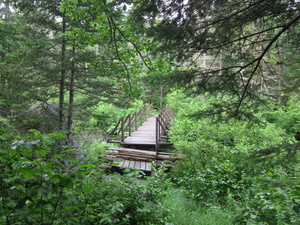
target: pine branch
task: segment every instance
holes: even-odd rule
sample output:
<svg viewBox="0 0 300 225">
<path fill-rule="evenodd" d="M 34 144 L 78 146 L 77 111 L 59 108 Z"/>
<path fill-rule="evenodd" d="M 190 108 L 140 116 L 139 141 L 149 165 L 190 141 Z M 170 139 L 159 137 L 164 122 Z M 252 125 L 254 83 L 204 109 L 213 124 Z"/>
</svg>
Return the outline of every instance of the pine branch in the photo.
<svg viewBox="0 0 300 225">
<path fill-rule="evenodd" d="M 263 58 L 270 49 L 274 43 L 278 40 L 281 35 L 286 31 L 300 19 L 300 14 L 294 18 L 294 19 L 287 24 L 276 34 L 263 51 L 260 56 L 248 64 L 249 66 L 255 63 L 256 63 L 255 67 L 251 73 L 251 74 L 246 84 L 239 102 L 238 104 L 236 113 L 238 113 L 238 112 L 243 101 L 245 97 L 246 93 L 246 92 L 255 73 L 259 67 L 261 62 L 263 59 Z"/>
</svg>

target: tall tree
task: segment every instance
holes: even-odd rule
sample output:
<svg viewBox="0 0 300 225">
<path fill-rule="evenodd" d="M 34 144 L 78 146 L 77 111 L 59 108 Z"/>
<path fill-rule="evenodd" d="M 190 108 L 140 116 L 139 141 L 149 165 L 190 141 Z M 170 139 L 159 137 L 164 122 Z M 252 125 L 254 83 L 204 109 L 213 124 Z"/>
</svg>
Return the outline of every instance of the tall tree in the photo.
<svg viewBox="0 0 300 225">
<path fill-rule="evenodd" d="M 66 53 L 66 51 L 67 41 L 65 37 L 66 29 L 66 20 L 64 12 L 62 15 L 62 34 L 61 53 L 61 74 L 60 79 L 59 98 L 59 130 L 62 130 L 63 128 L 64 121 L 64 117 L 63 113 L 65 100 L 65 87 L 66 73 L 67 71 L 65 67 Z"/>
<path fill-rule="evenodd" d="M 90 0 L 81 2 L 69 0 L 63 0 L 62 9 L 72 21 L 68 30 L 68 35 L 77 43 L 81 43 L 81 46 L 90 47 L 96 46 L 99 49 L 97 62 L 91 63 L 97 67 L 104 73 L 114 75 L 122 84 L 124 90 L 133 93 L 138 90 L 132 81 L 143 72 L 151 70 L 155 70 L 158 66 L 153 58 L 148 56 L 148 49 L 154 48 L 155 44 L 150 42 L 144 35 L 142 31 L 135 28 L 135 21 L 129 20 L 129 14 L 131 10 L 137 3 L 134 1 L 130 1 L 130 5 L 128 1 L 94 1 Z"/>
<path fill-rule="evenodd" d="M 182 66 L 175 72 L 169 76 L 169 80 L 182 85 L 198 93 L 208 91 L 212 93 L 224 93 L 233 97 L 225 109 L 224 103 L 217 105 L 222 109 L 229 110 L 235 114 L 242 110 L 242 102 L 246 104 L 253 99 L 258 99 L 257 88 L 264 80 L 263 76 L 270 66 L 270 59 L 275 52 L 283 53 L 281 48 L 289 35 L 289 31 L 293 30 L 298 26 L 300 17 L 299 10 L 299 2 L 292 0 L 285 1 L 279 0 L 254 0 L 250 1 L 242 0 L 227 0 L 223 1 L 207 0 L 203 1 L 193 0 L 186 1 L 178 0 L 165 1 L 161 0 L 155 1 L 142 0 L 139 6 L 135 8 L 133 15 L 136 21 L 141 21 L 141 25 L 155 41 L 159 41 L 158 50 L 167 53 Z M 212 56 L 208 62 L 206 56 Z"/>
<path fill-rule="evenodd" d="M 134 83 L 134 77 L 150 67 L 151 60 L 144 57 L 144 46 L 139 41 L 140 35 L 128 29 L 133 26 L 126 21 L 125 8 L 120 6 L 121 2 L 117 3 L 93 2 L 70 2 L 64 4 L 65 12 L 60 11 L 61 2 L 45 0 L 39 1 L 22 1 L 14 0 L 15 12 L 15 27 L 19 33 L 14 32 L 10 41 L 15 44 L 12 52 L 5 55 L 8 60 L 4 62 L 6 70 L 0 72 L 1 76 L 5 78 L 9 85 L 3 86 L 3 93 L 1 93 L 10 104 L 25 110 L 29 107 L 24 107 L 23 103 L 30 106 L 39 102 L 43 104 L 53 100 L 59 102 L 59 117 L 58 130 L 66 129 L 71 132 L 74 117 L 78 117 L 84 110 L 79 114 L 80 106 L 88 109 L 90 105 L 97 104 L 101 101 L 107 101 L 125 105 L 128 101 L 128 95 L 137 96 L 141 90 Z M 69 103 L 67 103 L 67 97 L 69 97 Z M 76 97 L 75 93 L 81 94 Z"/>
<path fill-rule="evenodd" d="M 1 59 L 2 57 L 0 75 L 3 82 L 1 82 L 1 96 L 3 109 L 2 113 L 7 114 L 13 109 L 22 108 L 29 108 L 25 105 L 29 105 L 33 101 L 44 101 L 50 97 L 51 97 L 54 69 L 56 55 L 55 54 L 55 45 L 52 39 L 48 34 L 50 30 L 46 28 L 42 29 L 33 24 L 29 25 L 28 18 L 22 16 L 18 11 L 15 11 L 10 17 L 9 21 L 1 20 L 0 24 L 2 33 L 5 34 L 1 40 L 2 45 L 1 52 Z M 12 8 L 12 4 L 8 7 Z"/>
</svg>

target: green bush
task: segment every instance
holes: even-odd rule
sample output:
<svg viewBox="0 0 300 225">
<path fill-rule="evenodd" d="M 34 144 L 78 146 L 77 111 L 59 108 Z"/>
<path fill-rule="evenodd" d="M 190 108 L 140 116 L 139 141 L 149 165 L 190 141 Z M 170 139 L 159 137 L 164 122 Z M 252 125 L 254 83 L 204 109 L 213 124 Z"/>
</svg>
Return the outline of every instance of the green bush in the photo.
<svg viewBox="0 0 300 225">
<path fill-rule="evenodd" d="M 294 173 L 293 175 L 279 167 L 273 170 L 269 170 L 266 174 L 262 174 L 261 177 L 250 178 L 252 185 L 247 190 L 243 191 L 243 198 L 239 201 L 235 201 L 237 214 L 236 219 L 237 222 L 242 223 L 246 222 L 252 224 L 300 224 L 300 204 L 299 179 L 298 181 L 299 172 Z"/>
<path fill-rule="evenodd" d="M 80 224 L 164 224 L 166 211 L 159 202 L 165 194 L 169 185 L 162 172 L 157 172 L 155 176 L 149 178 L 145 181 L 140 181 L 141 174 L 133 172 L 123 175 L 106 175 L 98 165 L 78 163 L 72 156 L 72 149 L 64 149 L 57 143 L 63 136 L 58 133 L 43 135 L 35 131 L 26 140 L 16 141 L 12 144 L 8 139 L 9 132 L 2 132 L 1 136 L 0 163 L 0 194 L 1 198 L 0 213 L 0 224 L 68 224 L 72 225 Z"/>
<path fill-rule="evenodd" d="M 221 225 L 219 224 L 225 225 L 229 225 L 234 224 L 235 214 L 229 209 L 224 208 L 215 205 L 211 206 L 207 206 L 202 204 L 197 203 L 194 199 L 190 198 L 190 193 L 184 189 L 179 189 L 173 188 L 163 200 L 163 205 L 169 210 L 168 217 L 168 224 L 179 225 Z"/>
<path fill-rule="evenodd" d="M 215 120 L 197 116 L 197 111 L 207 109 L 215 100 L 211 98 L 207 99 L 205 95 L 192 98 L 185 97 L 182 92 L 174 93 L 169 97 L 170 104 L 176 109 L 177 117 L 170 133 L 170 138 L 176 149 L 185 155 L 185 161 L 177 163 L 170 174 L 178 186 L 186 191 L 192 199 L 208 208 L 218 206 L 224 207 L 235 213 L 235 223 L 240 224 L 299 224 L 300 213 L 299 206 L 299 142 L 293 137 L 298 131 L 300 109 L 297 98 L 292 98 L 287 105 L 272 112 L 266 111 L 256 115 L 258 120 L 250 121 L 232 119 L 224 120 L 225 114 Z"/>
<path fill-rule="evenodd" d="M 226 204 L 228 200 L 228 194 L 232 195 L 238 198 L 240 193 L 245 189 L 249 187 L 250 183 L 243 179 L 243 172 L 235 168 L 234 164 L 227 161 L 228 162 L 219 163 L 206 169 L 192 172 L 187 171 L 181 178 L 177 179 L 178 185 L 185 188 L 189 193 L 192 198 L 199 202 L 203 205 L 213 205 Z"/>
<path fill-rule="evenodd" d="M 291 134 L 295 136 L 300 140 L 300 102 L 297 96 L 291 96 L 287 102 L 286 105 L 278 107 L 275 110 L 268 112 L 265 113 L 267 121 L 268 121 L 275 124 L 279 127 L 283 128 L 289 134 Z"/>
</svg>

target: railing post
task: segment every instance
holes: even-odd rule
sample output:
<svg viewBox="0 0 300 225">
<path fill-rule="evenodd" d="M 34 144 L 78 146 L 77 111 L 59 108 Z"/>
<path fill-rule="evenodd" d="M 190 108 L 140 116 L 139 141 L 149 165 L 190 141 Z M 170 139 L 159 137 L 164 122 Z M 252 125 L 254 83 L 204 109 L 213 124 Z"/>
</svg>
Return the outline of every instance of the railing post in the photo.
<svg viewBox="0 0 300 225">
<path fill-rule="evenodd" d="M 121 117 L 121 132 L 122 138 L 121 136 L 121 141 L 124 142 L 124 117 Z"/>
<path fill-rule="evenodd" d="M 128 117 L 128 125 L 129 137 L 131 134 L 131 114 L 129 114 Z"/>
<path fill-rule="evenodd" d="M 133 131 L 137 130 L 137 129 L 150 115 L 153 108 L 153 103 L 151 103 L 138 111 L 134 112 L 134 114 L 129 114 L 126 116 L 121 117 L 119 121 L 111 133 L 115 133 L 115 131 L 119 140 L 120 135 L 121 133 L 121 142 L 124 142 L 125 138 L 126 136 L 127 138 L 127 134 L 129 131 L 129 136 L 131 135 Z M 161 121 L 158 121 L 157 129 L 158 134 L 157 141 L 161 140 L 160 139 L 161 125 L 162 127 Z"/>
<path fill-rule="evenodd" d="M 133 114 L 135 115 L 134 118 L 134 122 L 135 130 L 137 130 L 137 121 L 138 113 L 136 112 Z"/>
<path fill-rule="evenodd" d="M 158 144 L 159 140 L 159 131 L 158 133 L 159 121 L 158 123 L 159 119 L 160 118 L 156 117 L 156 146 Z"/>
</svg>

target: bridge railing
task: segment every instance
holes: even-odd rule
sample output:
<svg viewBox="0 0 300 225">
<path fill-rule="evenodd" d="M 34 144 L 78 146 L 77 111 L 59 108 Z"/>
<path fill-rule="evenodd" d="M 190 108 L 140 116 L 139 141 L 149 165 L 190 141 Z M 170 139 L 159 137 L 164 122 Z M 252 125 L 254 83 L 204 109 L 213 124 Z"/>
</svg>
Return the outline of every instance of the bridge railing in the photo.
<svg viewBox="0 0 300 225">
<path fill-rule="evenodd" d="M 171 125 L 171 121 L 175 118 L 174 114 L 169 105 L 166 106 L 166 107 L 161 110 L 161 112 L 156 119 L 156 144 L 170 144 L 170 143 L 166 141 L 167 137 L 167 134 Z"/>
<path fill-rule="evenodd" d="M 109 131 L 109 137 L 107 141 L 110 143 L 119 143 L 124 142 L 125 138 L 131 135 L 133 133 L 132 132 L 136 131 L 139 126 L 149 117 L 153 108 L 153 104 L 152 103 L 137 111 L 133 113 L 126 116 L 121 117 L 115 127 L 110 133 Z"/>
</svg>

